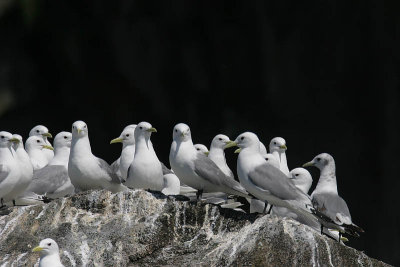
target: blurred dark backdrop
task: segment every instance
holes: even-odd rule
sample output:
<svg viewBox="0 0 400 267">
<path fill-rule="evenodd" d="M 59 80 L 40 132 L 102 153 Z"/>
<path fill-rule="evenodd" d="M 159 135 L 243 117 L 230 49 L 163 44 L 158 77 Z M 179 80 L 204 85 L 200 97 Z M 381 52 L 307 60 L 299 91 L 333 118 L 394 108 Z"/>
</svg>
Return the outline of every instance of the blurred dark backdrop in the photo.
<svg viewBox="0 0 400 267">
<path fill-rule="evenodd" d="M 287 140 L 289 165 L 291 169 L 305 163 L 321 152 L 331 153 L 336 159 L 339 192 L 349 205 L 354 221 L 367 231 L 360 238 L 352 240 L 347 244 L 388 263 L 400 265 L 399 171 L 399 98 L 400 21 L 398 1 L 365 0 L 353 1 L 195 1 L 163 2 L 142 1 L 0 0 L 0 129 L 26 135 L 35 124 L 45 124 L 54 134 L 62 130 L 69 130 L 74 121 L 80 119 L 88 122 L 93 152 L 110 163 L 118 157 L 120 146 L 108 144 L 111 139 L 118 136 L 125 125 L 148 120 L 159 132 L 151 137 L 160 160 L 167 163 L 173 126 L 180 121 L 191 125 L 194 142 L 208 145 L 215 134 L 225 133 L 232 139 L 245 130 L 255 131 L 266 145 L 272 137 L 281 136 Z M 227 154 L 231 167 L 235 169 L 236 157 L 230 149 Z M 311 170 L 316 183 L 319 172 Z"/>
</svg>

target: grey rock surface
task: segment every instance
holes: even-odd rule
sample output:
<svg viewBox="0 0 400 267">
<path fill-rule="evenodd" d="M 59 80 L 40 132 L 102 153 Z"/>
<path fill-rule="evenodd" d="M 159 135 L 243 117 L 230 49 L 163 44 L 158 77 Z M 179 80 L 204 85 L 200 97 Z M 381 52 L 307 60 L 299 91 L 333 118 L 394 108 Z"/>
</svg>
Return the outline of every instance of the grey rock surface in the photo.
<svg viewBox="0 0 400 267">
<path fill-rule="evenodd" d="M 69 198 L 59 199 L 48 204 L 26 207 L 17 207 L 8 215 L 0 217 L 0 266 L 38 266 L 38 254 L 30 252 L 42 239 L 49 237 L 57 241 L 60 248 L 61 259 L 65 266 L 231 266 L 390 266 L 382 262 L 370 258 L 363 253 L 334 241 L 295 221 L 270 215 L 259 217 L 210 205 L 179 200 L 139 190 L 115 194 L 106 191 L 91 191 L 82 193 Z"/>
</svg>

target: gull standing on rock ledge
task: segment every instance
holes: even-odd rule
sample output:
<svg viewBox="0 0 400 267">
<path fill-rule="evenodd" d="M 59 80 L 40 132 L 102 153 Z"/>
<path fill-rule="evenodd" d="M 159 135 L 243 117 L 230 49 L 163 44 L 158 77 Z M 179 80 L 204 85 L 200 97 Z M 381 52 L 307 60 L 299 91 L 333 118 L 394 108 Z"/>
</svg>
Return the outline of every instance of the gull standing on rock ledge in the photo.
<svg viewBox="0 0 400 267">
<path fill-rule="evenodd" d="M 225 154 L 224 149 L 225 151 L 225 146 L 231 142 L 230 138 L 228 136 L 221 134 L 217 134 L 213 139 L 210 146 L 210 150 L 208 156 L 221 170 L 225 175 L 232 179 L 234 179 L 234 175 L 230 168 L 229 167 L 226 162 Z"/>
<path fill-rule="evenodd" d="M 43 139 L 43 140 L 47 146 L 52 147 L 51 143 L 48 140 L 48 138 L 52 138 L 52 136 L 49 132 L 48 128 L 42 125 L 38 125 L 31 129 L 29 136 L 37 136 Z M 43 150 L 44 155 L 45 154 L 47 161 L 47 163 L 46 164 L 51 161 L 51 160 L 54 156 L 54 154 L 53 150 L 47 149 L 49 150 Z"/>
<path fill-rule="evenodd" d="M 237 182 L 226 176 L 218 167 L 215 163 L 203 154 L 197 151 L 194 146 L 191 138 L 191 134 L 189 126 L 183 123 L 178 123 L 173 130 L 173 141 L 171 145 L 169 158 L 172 169 L 181 181 L 185 184 L 198 190 L 197 196 L 200 197 L 203 192 L 223 192 L 239 196 L 249 197 L 245 189 Z"/>
<path fill-rule="evenodd" d="M 128 170 L 128 176 L 126 180 L 125 185 L 130 188 L 139 188 L 160 191 L 163 189 L 164 185 L 162 166 L 153 148 L 150 138 L 152 133 L 157 131 L 149 122 L 140 122 L 135 129 L 134 133 L 135 143 L 135 153 L 134 158 Z"/>
<path fill-rule="evenodd" d="M 106 161 L 93 155 L 91 149 L 88 133 L 88 128 L 85 122 L 81 121 L 75 121 L 72 126 L 72 141 L 68 166 L 68 173 L 76 192 L 94 189 L 106 189 L 115 192 L 123 191 L 127 189 L 121 182 L 120 178 L 114 173 Z"/>
</svg>

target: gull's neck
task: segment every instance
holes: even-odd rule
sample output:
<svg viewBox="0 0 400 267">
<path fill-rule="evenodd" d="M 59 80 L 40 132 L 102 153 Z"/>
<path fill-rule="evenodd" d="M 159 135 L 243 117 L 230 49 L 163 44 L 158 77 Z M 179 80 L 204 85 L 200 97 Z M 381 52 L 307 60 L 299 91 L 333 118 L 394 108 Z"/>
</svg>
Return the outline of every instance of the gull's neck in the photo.
<svg viewBox="0 0 400 267">
<path fill-rule="evenodd" d="M 40 260 L 39 267 L 44 266 L 52 266 L 57 267 L 62 266 L 61 263 L 61 261 L 58 253 L 53 253 L 55 254 L 45 255 L 40 257 Z"/>
<path fill-rule="evenodd" d="M 66 166 L 68 165 L 70 150 L 70 148 L 66 146 L 62 146 L 64 147 L 57 147 L 55 150 L 55 154 L 53 158 L 48 165 L 62 165 Z"/>
<path fill-rule="evenodd" d="M 181 156 L 183 152 L 186 155 L 184 156 L 192 155 L 196 155 L 197 151 L 194 146 L 192 140 L 193 139 L 190 139 L 185 141 L 177 140 L 173 140 L 170 151 L 170 158 L 173 157 L 177 157 L 179 153 Z"/>
<path fill-rule="evenodd" d="M 211 147 L 209 153 L 208 157 L 213 161 L 219 164 L 216 165 L 227 165 L 224 150 L 221 148 L 215 147 Z"/>
<path fill-rule="evenodd" d="M 135 152 L 135 144 L 131 144 L 124 147 L 123 147 L 120 158 L 120 166 L 121 174 L 122 174 L 124 178 L 126 178 L 127 172 L 134 158 Z"/>
<path fill-rule="evenodd" d="M 141 153 L 143 151 L 149 151 L 153 150 L 153 147 L 150 140 L 150 136 L 138 135 L 140 136 L 135 136 L 136 141 L 135 148 L 135 157 L 137 153 Z"/>
<path fill-rule="evenodd" d="M 320 177 L 317 185 L 314 191 L 315 192 L 321 193 L 321 192 L 325 193 L 329 192 L 330 193 L 338 194 L 335 167 L 335 163 L 333 162 L 329 162 L 328 165 L 324 166 L 320 171 Z"/>
<path fill-rule="evenodd" d="M 70 154 L 72 157 L 77 156 L 81 157 L 81 156 L 85 157 L 86 156 L 92 156 L 91 148 L 90 143 L 88 136 L 84 136 L 79 138 L 74 138 L 71 143 L 71 149 Z"/>
</svg>

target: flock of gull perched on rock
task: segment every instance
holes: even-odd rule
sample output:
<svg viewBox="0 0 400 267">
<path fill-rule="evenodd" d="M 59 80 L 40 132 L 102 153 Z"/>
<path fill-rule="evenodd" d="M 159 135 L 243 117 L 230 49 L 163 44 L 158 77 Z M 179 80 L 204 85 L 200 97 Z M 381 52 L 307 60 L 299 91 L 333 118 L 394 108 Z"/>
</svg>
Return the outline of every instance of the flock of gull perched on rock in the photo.
<svg viewBox="0 0 400 267">
<path fill-rule="evenodd" d="M 159 160 L 150 139 L 152 133 L 157 132 L 149 122 L 143 122 L 126 126 L 118 138 L 113 139 L 110 143 L 122 143 L 121 156 L 111 165 L 92 154 L 87 125 L 84 121 L 77 121 L 72 124 L 72 132 L 61 132 L 56 135 L 52 146 L 48 139 L 53 137 L 45 126 L 39 125 L 31 130 L 24 146 L 21 135 L 0 131 L 0 188 L 1 210 L 8 210 L 8 207 L 18 205 L 32 205 L 71 195 L 83 191 L 94 189 L 105 189 L 114 193 L 134 189 L 142 189 L 161 192 L 166 195 L 183 195 L 194 201 L 202 201 L 241 211 L 237 198 L 246 199 L 249 203 L 251 213 L 270 214 L 292 218 L 340 242 L 349 240 L 341 234 L 358 237 L 363 230 L 353 223 L 346 203 L 338 194 L 334 158 L 326 153 L 319 154 L 302 167 L 315 166 L 320 170 L 320 178 L 314 191 L 308 195 L 312 182 L 312 175 L 305 168 L 296 168 L 290 171 L 287 164 L 285 139 L 278 137 L 273 138 L 269 145 L 269 153 L 256 134 L 249 132 L 242 133 L 233 142 L 227 135 L 219 134 L 213 138 L 209 151 L 203 144 L 193 144 L 189 126 L 183 123 L 176 124 L 173 129 L 172 142 L 169 156 L 170 170 Z M 58 253 L 57 243 L 51 239 L 45 239 L 33 250 L 41 253 L 41 266 L 62 266 Z M 224 150 L 230 147 L 237 147 L 237 180 L 226 162 Z"/>
</svg>

